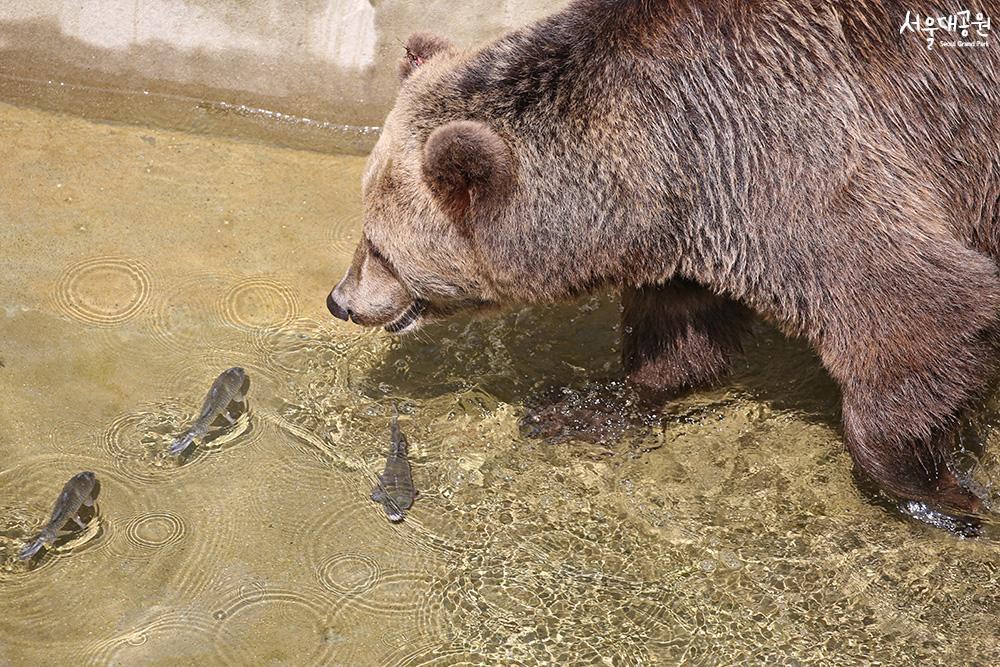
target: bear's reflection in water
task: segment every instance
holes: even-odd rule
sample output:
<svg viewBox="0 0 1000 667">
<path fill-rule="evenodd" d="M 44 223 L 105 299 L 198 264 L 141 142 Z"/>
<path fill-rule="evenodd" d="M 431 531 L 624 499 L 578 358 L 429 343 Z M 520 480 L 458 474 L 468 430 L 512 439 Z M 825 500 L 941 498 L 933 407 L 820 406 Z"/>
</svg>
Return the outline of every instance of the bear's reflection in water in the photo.
<svg viewBox="0 0 1000 667">
<path fill-rule="evenodd" d="M 687 410 L 690 396 L 704 392 L 692 391 L 672 398 L 643 394 L 621 381 L 619 301 L 615 293 L 601 292 L 567 304 L 522 307 L 481 317 L 458 316 L 448 321 L 431 324 L 414 335 L 401 337 L 368 373 L 363 388 L 372 397 L 382 395 L 386 386 L 416 398 L 431 398 L 472 387 L 524 411 L 524 434 L 553 442 L 577 439 L 608 444 L 620 437 L 627 428 L 649 427 L 664 420 L 679 418 Z M 839 422 L 838 391 L 813 352 L 800 341 L 789 339 L 764 323 L 757 322 L 744 344 L 744 354 L 735 360 L 733 372 L 709 396 L 740 394 L 768 404 L 778 411 L 792 411 L 804 418 L 835 428 Z"/>
</svg>

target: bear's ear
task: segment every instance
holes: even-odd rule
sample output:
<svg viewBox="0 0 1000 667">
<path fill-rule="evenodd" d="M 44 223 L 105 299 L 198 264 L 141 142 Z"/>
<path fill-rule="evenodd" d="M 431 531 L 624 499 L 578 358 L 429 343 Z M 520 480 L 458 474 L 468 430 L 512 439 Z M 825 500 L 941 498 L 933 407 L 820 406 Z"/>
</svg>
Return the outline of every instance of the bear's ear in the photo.
<svg viewBox="0 0 1000 667">
<path fill-rule="evenodd" d="M 423 151 L 423 177 L 445 210 L 456 220 L 462 220 L 471 204 L 487 204 L 501 195 L 513 179 L 513 160 L 508 146 L 498 134 L 482 123 L 471 121 L 452 121 L 436 129 L 430 134 Z"/>
<path fill-rule="evenodd" d="M 444 38 L 430 33 L 414 33 L 407 40 L 404 46 L 405 54 L 399 63 L 398 70 L 400 80 L 405 79 L 415 70 L 436 54 L 451 48 L 450 42 Z"/>
</svg>

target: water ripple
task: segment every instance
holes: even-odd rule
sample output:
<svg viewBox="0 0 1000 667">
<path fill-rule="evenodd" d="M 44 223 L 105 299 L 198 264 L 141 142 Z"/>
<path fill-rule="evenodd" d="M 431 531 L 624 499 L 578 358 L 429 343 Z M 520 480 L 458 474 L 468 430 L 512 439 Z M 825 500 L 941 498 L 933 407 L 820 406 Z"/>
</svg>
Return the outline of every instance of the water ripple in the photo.
<svg viewBox="0 0 1000 667">
<path fill-rule="evenodd" d="M 330 591 L 342 596 L 361 596 L 374 587 L 384 576 L 378 562 L 367 554 L 355 554 L 339 553 L 331 556 L 318 566 L 320 583 Z"/>
<path fill-rule="evenodd" d="M 349 263 L 361 235 L 363 216 L 361 211 L 353 211 L 343 214 L 337 215 L 326 224 L 328 232 L 326 239 L 331 256 L 346 258 L 346 262 Z"/>
<path fill-rule="evenodd" d="M 370 332 L 360 328 L 345 333 L 340 329 L 335 329 L 331 324 L 304 317 L 297 317 L 278 327 L 263 327 L 252 332 L 252 346 L 267 367 L 286 376 L 312 377 L 346 365 L 354 357 L 355 353 L 371 336 Z"/>
<path fill-rule="evenodd" d="M 127 520 L 124 527 L 124 533 L 125 541 L 130 548 L 127 556 L 132 557 L 140 557 L 144 555 L 159 552 L 168 549 L 182 540 L 188 534 L 188 529 L 181 517 L 171 512 L 162 511 L 138 515 Z"/>
<path fill-rule="evenodd" d="M 280 281 L 266 277 L 254 277 L 240 280 L 227 291 L 219 305 L 219 310 L 227 323 L 245 331 L 253 331 L 263 328 L 281 328 L 292 322 L 297 315 L 299 308 L 294 290 Z"/>
<path fill-rule="evenodd" d="M 157 483 L 173 479 L 185 471 L 176 457 L 169 456 L 167 452 L 176 430 L 176 420 L 165 407 L 156 406 L 152 409 L 121 415 L 115 418 L 102 435 L 101 443 L 115 469 L 126 478 L 143 483 Z"/>
<path fill-rule="evenodd" d="M 380 657 L 377 663 L 385 665 L 405 665 L 409 667 L 450 667 L 466 665 L 479 665 L 486 664 L 482 655 L 468 648 L 456 646 L 451 642 L 443 639 L 438 641 L 429 640 L 419 643 L 409 642 Z M 492 664 L 525 664 L 514 661 L 506 660 L 501 663 Z M 570 663 L 581 664 L 575 661 Z"/>
<path fill-rule="evenodd" d="M 339 649 L 336 631 L 331 623 L 328 603 L 320 591 L 304 586 L 291 586 L 265 581 L 255 581 L 240 586 L 215 603 L 212 618 L 215 624 L 215 642 L 224 650 L 241 652 L 246 665 L 259 661 L 256 657 L 266 653 L 275 663 L 305 665 L 325 665 L 330 663 Z M 303 633 L 310 636 L 308 641 L 303 641 Z M 287 632 L 290 627 L 297 628 L 295 633 Z M 240 638 L 235 644 L 232 638 Z"/>
<path fill-rule="evenodd" d="M 226 646 L 217 642 L 215 623 L 208 613 L 195 609 L 174 609 L 164 610 L 155 608 L 152 620 L 143 622 L 128 630 L 114 635 L 110 638 L 90 643 L 83 651 L 83 663 L 93 665 L 130 665 L 160 663 L 167 659 L 174 664 L 206 664 L 206 650 L 218 664 L 239 665 L 241 661 L 225 651 Z"/>
<path fill-rule="evenodd" d="M 105 327 L 113 327 L 132 319 L 142 311 L 149 301 L 152 288 L 151 274 L 143 264 L 130 258 L 114 257 L 96 257 L 75 264 L 62 271 L 56 286 L 55 301 L 60 312 L 80 322 Z"/>
<path fill-rule="evenodd" d="M 225 323 L 217 308 L 218 296 L 223 293 L 228 282 L 226 277 L 215 274 L 196 273 L 173 278 L 168 292 L 162 292 L 153 300 L 150 333 L 156 343 L 170 352 L 188 356 L 194 350 L 213 348 L 224 337 Z"/>
</svg>

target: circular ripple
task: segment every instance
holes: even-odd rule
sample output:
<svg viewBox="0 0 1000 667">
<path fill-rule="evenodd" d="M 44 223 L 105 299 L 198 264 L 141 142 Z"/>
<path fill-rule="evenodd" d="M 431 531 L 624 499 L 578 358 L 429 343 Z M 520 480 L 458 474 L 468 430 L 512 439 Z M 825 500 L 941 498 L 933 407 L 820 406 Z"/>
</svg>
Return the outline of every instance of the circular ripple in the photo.
<svg viewBox="0 0 1000 667">
<path fill-rule="evenodd" d="M 169 291 L 163 291 L 154 299 L 151 322 L 153 339 L 169 351 L 189 355 L 191 351 L 215 347 L 219 341 L 226 341 L 227 325 L 218 312 L 218 302 L 230 281 L 226 277 L 213 274 L 193 274 L 171 280 Z"/>
<path fill-rule="evenodd" d="M 133 517 L 126 522 L 124 529 L 125 540 L 132 547 L 140 551 L 157 551 L 167 548 L 183 539 L 187 530 L 183 520 L 177 515 L 167 512 L 158 512 Z"/>
<path fill-rule="evenodd" d="M 411 561 L 400 562 L 398 534 L 403 528 L 389 523 L 379 512 L 379 507 L 360 495 L 352 499 L 340 498 L 342 510 L 310 524 L 312 537 L 305 544 L 313 572 L 333 604 L 332 613 L 339 624 L 354 622 L 360 616 L 376 616 L 385 620 L 391 617 L 418 626 L 427 620 L 433 602 L 430 595 L 433 579 L 429 572 L 412 568 Z M 412 551 L 402 546 L 403 552 L 412 555 Z"/>
<path fill-rule="evenodd" d="M 181 430 L 178 426 L 179 421 L 167 409 L 155 409 L 122 415 L 113 420 L 103 435 L 102 444 L 117 471 L 129 479 L 144 483 L 156 483 L 173 479 L 184 471 L 179 458 L 170 456 L 167 451 L 176 433 Z"/>
<path fill-rule="evenodd" d="M 241 329 L 252 331 L 262 328 L 281 327 L 291 322 L 297 316 L 298 306 L 294 291 L 289 287 L 275 280 L 263 276 L 240 281 L 229 289 L 222 300 L 221 307 L 223 316 L 227 322 Z"/>
<path fill-rule="evenodd" d="M 379 664 L 394 665 L 406 665 L 410 667 L 453 667 L 465 665 L 471 666 L 484 664 L 482 654 L 478 652 L 459 646 L 453 646 L 444 639 L 438 642 L 426 641 L 419 644 L 410 643 L 380 658 Z M 519 664 L 516 662 L 505 661 L 509 664 Z M 503 660 L 496 664 L 504 664 Z"/>
<path fill-rule="evenodd" d="M 131 319 L 141 312 L 149 301 L 151 290 L 151 278 L 149 272 L 140 262 L 126 258 L 100 257 L 83 261 L 68 268 L 60 276 L 56 290 L 56 302 L 61 311 L 76 320 L 100 326 L 116 326 Z"/>
<path fill-rule="evenodd" d="M 345 270 L 351 263 L 354 251 L 361 237 L 361 231 L 363 219 L 361 211 L 351 211 L 334 217 L 328 225 L 327 245 L 332 246 L 331 252 L 334 262 L 343 266 Z"/>
<path fill-rule="evenodd" d="M 321 584 L 328 590 L 341 595 L 361 595 L 376 585 L 383 576 L 379 565 L 375 559 L 365 554 L 335 554 L 319 565 L 319 576 Z"/>
<path fill-rule="evenodd" d="M 212 650 L 219 664 L 240 664 L 239 660 L 226 653 L 223 646 L 217 643 L 215 623 L 209 614 L 196 609 L 176 609 L 164 611 L 156 610 L 155 617 L 109 639 L 93 643 L 84 650 L 84 663 L 98 665 L 120 665 L 153 664 L 169 655 L 176 664 L 203 664 L 205 659 L 204 653 L 206 649 Z"/>
<path fill-rule="evenodd" d="M 158 604 L 186 603 L 196 599 L 206 591 L 218 589 L 224 578 L 224 571 L 214 567 L 221 554 L 229 553 L 238 542 L 237 534 L 239 523 L 236 516 L 224 511 L 223 507 L 192 503 L 184 508 L 183 514 L 169 510 L 159 509 L 137 512 L 110 519 L 116 533 L 110 543 L 110 561 L 121 564 L 120 571 L 140 573 L 143 580 L 158 582 L 154 588 Z"/>
<path fill-rule="evenodd" d="M 253 664 L 255 656 L 267 654 L 272 662 L 317 665 L 330 664 L 338 648 L 335 633 L 328 614 L 328 603 L 319 591 L 302 587 L 294 588 L 268 582 L 258 581 L 235 589 L 217 605 L 212 617 L 216 625 L 215 643 L 220 649 L 245 654 L 245 664 Z M 302 635 L 311 631 L 313 639 L 303 643 Z M 297 628 L 295 633 L 287 631 L 291 627 Z"/>
</svg>

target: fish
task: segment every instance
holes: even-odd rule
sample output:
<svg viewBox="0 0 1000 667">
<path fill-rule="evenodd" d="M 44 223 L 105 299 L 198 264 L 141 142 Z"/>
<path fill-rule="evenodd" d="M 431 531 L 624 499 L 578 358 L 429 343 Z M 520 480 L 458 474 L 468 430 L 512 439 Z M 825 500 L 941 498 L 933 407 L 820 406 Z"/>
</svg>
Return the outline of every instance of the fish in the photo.
<svg viewBox="0 0 1000 667">
<path fill-rule="evenodd" d="M 408 443 L 398 424 L 398 413 L 394 412 L 391 427 L 391 439 L 389 452 L 384 469 L 371 493 L 371 500 L 382 504 L 390 522 L 399 522 L 403 520 L 406 510 L 410 509 L 415 499 L 419 497 L 419 492 L 414 487 L 410 464 L 407 457 Z"/>
<path fill-rule="evenodd" d="M 46 545 L 54 541 L 62 527 L 72 519 L 81 530 L 87 526 L 80 519 L 78 514 L 82 506 L 92 506 L 94 502 L 94 493 L 97 482 L 95 473 L 88 471 L 84 471 L 73 476 L 64 486 L 55 504 L 50 520 L 37 536 L 19 552 L 19 560 L 27 560 L 31 558 Z"/>
<path fill-rule="evenodd" d="M 234 419 L 227 410 L 231 403 L 235 402 L 242 403 L 245 399 L 243 388 L 246 382 L 247 376 L 243 368 L 235 367 L 227 370 L 220 374 L 213 383 L 204 401 L 198 417 L 182 435 L 175 439 L 169 450 L 169 455 L 178 455 L 188 448 L 195 440 L 205 435 L 214 421 L 221 415 L 231 424 L 236 424 Z"/>
</svg>

